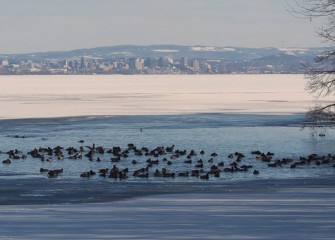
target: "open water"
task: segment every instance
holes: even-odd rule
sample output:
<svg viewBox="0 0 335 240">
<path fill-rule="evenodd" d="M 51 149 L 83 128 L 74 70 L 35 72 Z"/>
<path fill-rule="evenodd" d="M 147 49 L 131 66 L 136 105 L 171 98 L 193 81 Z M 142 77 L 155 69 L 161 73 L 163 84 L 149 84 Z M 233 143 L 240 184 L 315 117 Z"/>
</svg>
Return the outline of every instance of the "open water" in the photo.
<svg viewBox="0 0 335 240">
<path fill-rule="evenodd" d="M 12 159 L 10 164 L 1 164 L 0 178 L 4 179 L 29 178 L 46 178 L 47 174 L 39 172 L 40 168 L 53 169 L 63 168 L 64 172 L 57 178 L 64 178 L 79 179 L 81 173 L 92 170 L 97 171 L 103 168 L 111 169 L 114 164 L 120 169 L 129 168 L 129 178 L 125 181 L 145 181 L 132 176 L 133 171 L 147 166 L 148 158 L 161 161 L 158 165 L 153 166 L 149 177 L 146 181 L 200 181 L 195 177 L 158 178 L 153 176 L 154 169 L 166 168 L 172 172 L 181 172 L 194 170 L 198 160 L 204 160 L 204 170 L 209 171 L 211 166 L 223 161 L 226 166 L 235 161 L 237 157 L 231 159 L 227 156 L 238 151 L 246 156 L 241 163 L 251 165 L 254 167 L 246 172 L 222 173 L 219 178 L 210 177 L 210 181 L 218 181 L 261 178 L 287 178 L 321 176 L 334 174 L 335 169 L 327 164 L 319 166 L 312 164 L 291 169 L 290 164 L 270 169 L 267 164 L 256 158 L 251 152 L 257 150 L 265 153 L 270 152 L 274 153 L 273 162 L 277 159 L 288 158 L 298 161 L 300 156 L 307 156 L 314 153 L 321 155 L 333 154 L 335 151 L 334 136 L 330 134 L 325 137 L 311 134 L 308 130 L 302 131 L 299 124 L 303 119 L 303 115 L 298 114 L 284 115 L 224 114 L 187 114 L 189 115 L 129 116 L 74 117 L 47 119 L 31 119 L 1 120 L 1 160 L 8 159 L 7 151 L 16 149 L 29 157 L 25 159 Z M 118 145 L 123 150 L 127 150 L 129 142 L 140 148 L 145 147 L 152 149 L 161 146 L 167 147 L 175 145 L 175 150 L 185 150 L 189 152 L 193 149 L 198 154 L 192 158 L 192 164 L 183 163 L 188 160 L 186 155 L 176 159 L 171 159 L 171 153 L 157 157 L 149 156 L 137 156 L 131 151 L 128 156 L 117 163 L 111 161 L 113 155 L 107 153 L 103 154 L 95 153 L 92 162 L 85 157 L 81 159 L 73 159 L 63 150 L 65 156 L 64 160 L 58 160 L 56 156 L 51 156 L 50 161 L 33 158 L 27 153 L 35 148 L 61 146 L 65 149 L 72 146 L 78 149 L 83 145 L 86 154 L 94 143 L 96 147 L 102 146 L 106 151 Z M 208 162 L 214 152 L 218 154 L 212 162 Z M 260 170 L 260 175 L 254 176 L 252 169 Z M 98 176 L 92 176 L 91 179 L 103 179 Z M 168 165 L 164 158 L 170 160 L 172 164 Z M 46 153 L 42 153 L 46 159 L 50 156 Z M 103 178 L 107 181 L 114 181 L 114 179 Z M 201 150 L 205 151 L 205 155 L 200 155 Z M 139 164 L 131 164 L 134 159 Z M 84 139 L 84 143 L 78 142 Z M 99 157 L 101 161 L 96 161 Z"/>
</svg>

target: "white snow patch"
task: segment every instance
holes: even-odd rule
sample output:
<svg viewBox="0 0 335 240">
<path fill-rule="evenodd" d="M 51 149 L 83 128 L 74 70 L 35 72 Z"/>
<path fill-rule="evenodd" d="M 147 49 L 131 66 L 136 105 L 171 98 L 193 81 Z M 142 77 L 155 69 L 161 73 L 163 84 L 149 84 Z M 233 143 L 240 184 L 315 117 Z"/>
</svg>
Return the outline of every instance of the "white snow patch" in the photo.
<svg viewBox="0 0 335 240">
<path fill-rule="evenodd" d="M 133 54 L 130 52 L 112 52 L 113 55 L 128 55 L 128 56 Z"/>
<path fill-rule="evenodd" d="M 305 54 L 308 49 L 300 48 L 279 48 L 278 50 L 285 53 L 285 54 L 290 55 Z"/>
<path fill-rule="evenodd" d="M 228 47 L 222 48 L 217 47 L 203 46 L 199 46 L 195 47 L 191 47 L 191 50 L 194 51 L 216 51 L 229 52 L 236 51 L 236 49 L 232 48 L 226 48 Z"/>
<path fill-rule="evenodd" d="M 228 52 L 233 52 L 237 50 L 233 48 L 232 48 L 224 48 L 221 50 Z"/>
<path fill-rule="evenodd" d="M 179 50 L 167 49 L 155 49 L 151 51 L 156 52 L 168 53 L 179 52 Z"/>
</svg>

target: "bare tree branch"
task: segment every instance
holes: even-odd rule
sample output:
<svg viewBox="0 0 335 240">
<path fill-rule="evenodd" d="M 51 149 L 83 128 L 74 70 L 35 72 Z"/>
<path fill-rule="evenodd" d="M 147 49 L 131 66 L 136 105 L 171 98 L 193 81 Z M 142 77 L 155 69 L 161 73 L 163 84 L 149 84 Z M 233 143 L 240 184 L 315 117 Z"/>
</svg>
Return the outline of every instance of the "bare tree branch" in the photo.
<svg viewBox="0 0 335 240">
<path fill-rule="evenodd" d="M 288 11 L 299 16 L 310 18 L 310 17 L 314 18 L 315 17 L 324 17 L 331 16 L 334 14 L 335 10 L 335 0 L 296 0 L 294 3 L 295 7 L 289 4 L 286 4 L 289 6 Z"/>
<path fill-rule="evenodd" d="M 321 18 L 325 19 L 325 24 L 318 31 L 320 38 L 332 46 L 335 46 L 335 0 L 294 0 L 294 6 L 288 5 L 288 11 L 294 15 L 299 17 L 312 19 L 315 18 Z M 335 95 L 335 50 L 328 50 L 316 57 L 313 65 L 309 67 L 306 75 L 309 80 L 306 87 L 309 92 L 316 95 L 316 98 L 327 96 Z M 306 119 L 302 127 L 316 128 L 325 127 L 335 128 L 335 103 L 323 106 L 321 105 L 317 105 L 310 109 L 306 114 Z"/>
<path fill-rule="evenodd" d="M 335 111 L 334 113 L 335 107 L 335 102 L 334 104 L 330 104 L 326 106 L 316 106 L 310 110 L 306 113 L 306 118 L 303 124 L 303 128 L 308 127 L 313 129 L 316 128 L 325 127 L 334 128 L 335 126 Z"/>
</svg>

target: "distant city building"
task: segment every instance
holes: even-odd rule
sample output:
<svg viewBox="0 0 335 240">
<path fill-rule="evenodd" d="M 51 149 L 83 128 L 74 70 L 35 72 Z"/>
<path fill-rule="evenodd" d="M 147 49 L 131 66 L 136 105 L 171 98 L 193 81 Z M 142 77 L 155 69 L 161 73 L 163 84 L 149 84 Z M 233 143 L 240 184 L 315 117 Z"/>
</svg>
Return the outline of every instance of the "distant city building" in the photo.
<svg viewBox="0 0 335 240">
<path fill-rule="evenodd" d="M 166 57 L 163 57 L 159 58 L 158 62 L 158 66 L 162 68 L 168 68 L 170 67 L 170 63 L 168 58 Z"/>
<path fill-rule="evenodd" d="M 78 61 L 76 60 L 71 60 L 69 63 L 69 67 L 71 68 L 73 72 L 77 72 L 78 70 Z"/>
<path fill-rule="evenodd" d="M 26 65 L 29 69 L 33 69 L 34 68 L 34 64 L 33 61 L 29 60 L 31 61 L 27 61 Z"/>
<path fill-rule="evenodd" d="M 7 59 L 3 59 L 1 62 L 1 65 L 4 66 L 8 66 L 9 65 L 9 61 Z"/>
<path fill-rule="evenodd" d="M 211 74 L 213 73 L 212 68 L 210 64 L 208 64 L 207 67 L 207 69 L 206 73 Z"/>
<path fill-rule="evenodd" d="M 68 60 L 65 59 L 64 61 L 63 68 L 68 68 Z"/>
<path fill-rule="evenodd" d="M 144 67 L 144 60 L 137 58 L 130 58 L 128 62 L 129 66 L 129 69 L 132 70 L 142 71 Z"/>
<path fill-rule="evenodd" d="M 194 72 L 198 72 L 200 69 L 200 62 L 197 60 L 193 60 L 192 64 L 192 68 Z"/>
<path fill-rule="evenodd" d="M 182 66 L 187 67 L 188 67 L 189 64 L 188 59 L 187 57 L 182 57 L 180 63 Z"/>
<path fill-rule="evenodd" d="M 84 71 L 85 70 L 88 68 L 88 63 L 89 65 L 88 59 L 86 57 L 82 57 L 81 60 L 81 67 Z"/>
<path fill-rule="evenodd" d="M 159 66 L 158 61 L 158 59 L 156 58 L 146 58 L 144 61 L 144 66 L 148 68 L 153 68 L 151 69 L 156 68 Z"/>
<path fill-rule="evenodd" d="M 136 64 L 136 69 L 140 71 L 142 71 L 144 67 L 144 60 L 142 59 L 137 59 Z"/>
<path fill-rule="evenodd" d="M 9 74 L 219 74 L 242 73 L 273 73 L 277 74 L 286 73 L 297 73 L 304 74 L 312 58 L 311 53 L 305 56 L 301 54 L 293 55 L 288 55 L 279 50 L 282 54 L 272 55 L 272 49 L 267 57 L 262 57 L 264 51 L 255 50 L 252 54 L 248 51 L 241 50 L 237 56 L 234 52 L 221 51 L 215 52 L 201 51 L 201 49 L 196 51 L 154 51 L 152 53 L 146 48 L 139 51 L 136 56 L 136 51 L 129 58 L 129 51 L 121 51 L 113 52 L 109 55 L 104 54 L 88 53 L 85 51 L 91 57 L 74 55 L 64 54 L 62 58 L 57 55 L 48 57 L 36 55 L 0 55 L 0 75 Z M 196 58 L 195 54 L 200 54 Z M 231 57 L 233 53 L 236 55 Z"/>
</svg>

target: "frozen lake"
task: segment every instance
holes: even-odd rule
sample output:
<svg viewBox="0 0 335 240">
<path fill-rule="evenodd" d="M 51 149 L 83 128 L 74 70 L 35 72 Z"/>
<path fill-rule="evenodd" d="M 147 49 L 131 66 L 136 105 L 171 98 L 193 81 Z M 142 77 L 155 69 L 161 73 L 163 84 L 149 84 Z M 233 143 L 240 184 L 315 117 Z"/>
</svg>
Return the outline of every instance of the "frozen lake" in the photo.
<svg viewBox="0 0 335 240">
<path fill-rule="evenodd" d="M 19 118 L 35 118 L 98 115 L 149 115 L 172 114 L 203 113 L 299 113 L 304 112 L 312 105 L 315 98 L 305 91 L 306 80 L 303 75 L 157 75 L 99 75 L 79 76 L 1 76 L 0 108 L 1 108 L 0 118 L 6 119 Z"/>
</svg>

